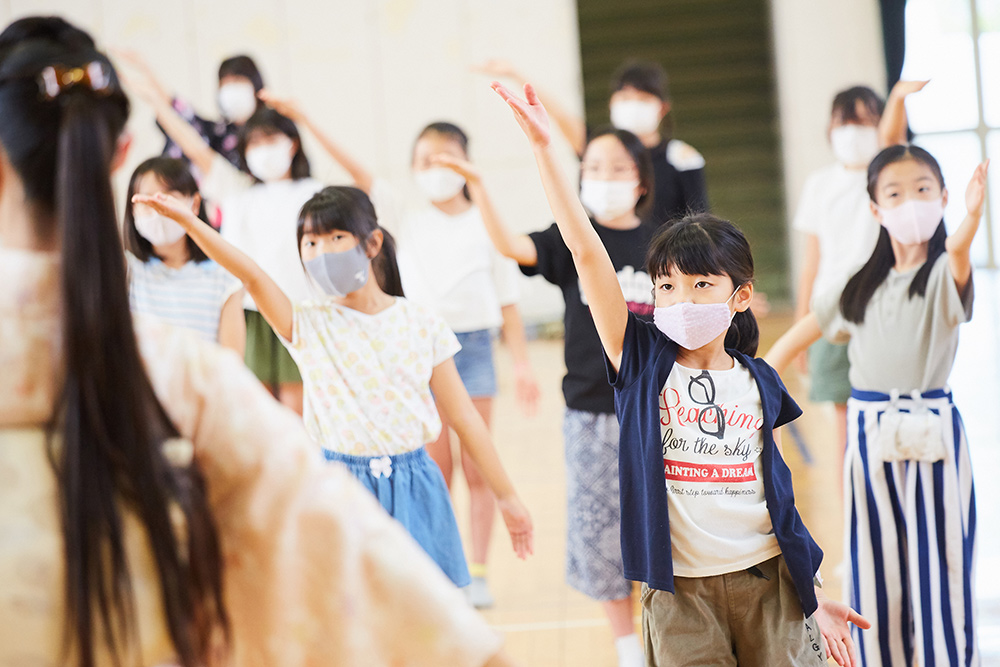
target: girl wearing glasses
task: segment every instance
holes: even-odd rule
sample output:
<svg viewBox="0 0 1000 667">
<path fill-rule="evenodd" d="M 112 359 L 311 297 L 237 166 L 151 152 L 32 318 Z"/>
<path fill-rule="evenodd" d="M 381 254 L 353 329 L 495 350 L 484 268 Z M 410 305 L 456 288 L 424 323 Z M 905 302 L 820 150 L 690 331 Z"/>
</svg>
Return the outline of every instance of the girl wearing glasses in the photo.
<svg viewBox="0 0 1000 667">
<path fill-rule="evenodd" d="M 827 652 L 841 665 L 855 665 L 849 623 L 867 626 L 867 622 L 845 605 L 825 599 L 814 583 L 823 554 L 804 526 L 795 507 L 790 472 L 782 457 L 774 430 L 801 414 L 773 369 L 754 357 L 758 339 L 757 325 L 749 309 L 753 294 L 753 261 L 747 240 L 733 224 L 706 214 L 693 215 L 660 229 L 651 241 L 645 268 L 654 284 L 654 323 L 644 322 L 630 312 L 606 249 L 560 170 L 551 149 L 548 117 L 530 85 L 525 85 L 526 102 L 495 82 L 492 87 L 507 101 L 532 146 L 545 190 L 563 240 L 570 250 L 605 353 L 620 426 L 621 544 L 626 578 L 642 582 L 643 637 L 647 665 L 740 664 L 815 665 L 825 661 Z"/>
</svg>

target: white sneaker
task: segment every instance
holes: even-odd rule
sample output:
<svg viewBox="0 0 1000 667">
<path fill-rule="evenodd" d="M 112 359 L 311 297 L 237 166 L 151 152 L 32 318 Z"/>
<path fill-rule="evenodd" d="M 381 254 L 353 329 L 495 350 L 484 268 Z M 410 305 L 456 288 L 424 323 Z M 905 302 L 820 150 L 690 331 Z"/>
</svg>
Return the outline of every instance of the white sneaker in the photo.
<svg viewBox="0 0 1000 667">
<path fill-rule="evenodd" d="M 646 663 L 644 656 L 643 649 L 637 634 L 634 633 L 623 637 L 620 637 L 615 640 L 615 644 L 618 657 L 618 663 L 619 667 L 644 667 Z"/>
<path fill-rule="evenodd" d="M 467 599 L 471 605 L 477 609 L 487 609 L 493 607 L 495 601 L 490 591 L 485 578 L 479 577 L 472 577 L 469 585 L 465 590 Z"/>
</svg>

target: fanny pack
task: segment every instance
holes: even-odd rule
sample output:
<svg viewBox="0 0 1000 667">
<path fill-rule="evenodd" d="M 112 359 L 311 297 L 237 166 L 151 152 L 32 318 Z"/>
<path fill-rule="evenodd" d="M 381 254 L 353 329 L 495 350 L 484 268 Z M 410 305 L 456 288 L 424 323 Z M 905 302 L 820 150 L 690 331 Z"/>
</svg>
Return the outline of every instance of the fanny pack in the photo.
<svg viewBox="0 0 1000 667">
<path fill-rule="evenodd" d="M 908 397 L 900 397 L 898 390 L 893 390 L 890 395 L 889 405 L 880 417 L 876 439 L 879 454 L 882 461 L 916 461 L 933 462 L 943 460 L 947 453 L 943 432 L 943 421 L 941 415 L 932 411 L 919 391 L 914 390 Z"/>
</svg>

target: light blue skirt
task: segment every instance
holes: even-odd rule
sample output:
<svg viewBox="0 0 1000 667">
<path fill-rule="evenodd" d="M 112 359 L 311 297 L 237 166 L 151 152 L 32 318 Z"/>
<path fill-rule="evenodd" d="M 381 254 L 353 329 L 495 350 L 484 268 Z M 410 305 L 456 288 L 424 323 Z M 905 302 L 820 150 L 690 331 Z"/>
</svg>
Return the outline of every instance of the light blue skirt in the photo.
<svg viewBox="0 0 1000 667">
<path fill-rule="evenodd" d="M 373 493 L 388 513 L 398 521 L 437 564 L 456 586 L 463 587 L 470 583 L 470 577 L 448 490 L 439 468 L 427 453 L 424 447 L 396 456 L 371 457 L 355 456 L 324 450 L 325 459 L 343 463 L 358 480 Z"/>
</svg>

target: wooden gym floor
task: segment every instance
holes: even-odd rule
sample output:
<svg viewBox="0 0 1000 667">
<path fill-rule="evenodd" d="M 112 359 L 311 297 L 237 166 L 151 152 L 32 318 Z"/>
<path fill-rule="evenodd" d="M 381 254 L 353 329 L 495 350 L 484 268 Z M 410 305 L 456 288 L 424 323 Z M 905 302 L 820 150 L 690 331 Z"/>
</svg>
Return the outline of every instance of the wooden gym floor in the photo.
<svg viewBox="0 0 1000 667">
<path fill-rule="evenodd" d="M 483 615 L 505 635 L 508 651 L 525 667 L 613 667 L 617 664 L 610 630 L 599 606 L 564 583 L 564 562 L 566 505 L 561 421 L 564 407 L 559 383 L 564 371 L 561 340 L 540 340 L 530 343 L 531 358 L 543 392 L 537 416 L 526 419 L 513 401 L 507 349 L 498 345 L 497 362 L 501 392 L 494 404 L 494 436 L 501 455 L 535 522 L 535 555 L 525 562 L 515 559 L 499 516 L 495 524 L 490 559 L 490 583 L 497 605 Z M 1000 473 L 1000 438 L 990 416 L 1000 413 L 1000 274 L 977 270 L 975 316 L 963 329 L 958 359 L 951 380 L 957 404 L 965 419 L 974 465 L 979 516 L 978 577 L 980 647 L 984 665 L 1000 665 L 1000 578 L 993 575 L 1000 566 L 1000 534 L 994 527 L 1000 519 L 1000 486 L 993 477 Z M 792 371 L 783 379 L 806 413 L 796 422 L 804 448 L 797 446 L 787 428 L 782 445 L 794 475 L 797 505 L 808 527 L 825 551 L 823 569 L 828 596 L 841 595 L 839 565 L 842 557 L 842 507 L 836 467 L 840 459 L 834 433 L 832 407 L 808 403 L 805 379 Z M 762 320 L 762 352 L 791 324 L 791 318 L 778 312 Z M 454 487 L 455 507 L 464 537 L 467 533 L 467 495 L 459 470 Z"/>
</svg>

